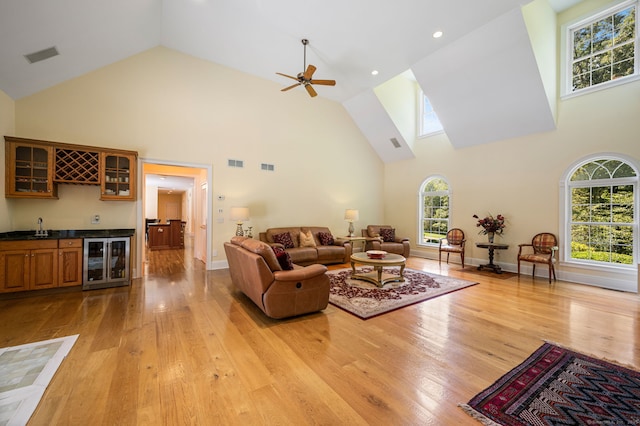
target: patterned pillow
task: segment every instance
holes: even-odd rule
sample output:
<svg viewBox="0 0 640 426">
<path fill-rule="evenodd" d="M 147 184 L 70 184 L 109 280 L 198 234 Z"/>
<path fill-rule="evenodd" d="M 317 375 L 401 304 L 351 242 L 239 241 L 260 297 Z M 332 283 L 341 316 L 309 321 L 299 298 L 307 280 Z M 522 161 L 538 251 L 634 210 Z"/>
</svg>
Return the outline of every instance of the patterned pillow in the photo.
<svg viewBox="0 0 640 426">
<path fill-rule="evenodd" d="M 294 248 L 294 244 L 290 233 L 288 232 L 278 234 L 274 234 L 273 237 L 274 242 L 278 243 L 283 245 L 285 249 L 288 248 Z"/>
<path fill-rule="evenodd" d="M 380 235 L 383 239 L 384 242 L 391 242 L 395 241 L 395 229 L 393 228 L 380 228 Z"/>
<path fill-rule="evenodd" d="M 326 246 L 330 245 L 334 245 L 334 239 L 331 233 L 329 232 L 318 232 L 318 234 L 317 235 L 321 245 Z"/>
<path fill-rule="evenodd" d="M 281 247 L 276 246 L 272 248 L 280 265 L 283 270 L 290 270 L 294 269 L 293 266 L 290 255 Z"/>
</svg>

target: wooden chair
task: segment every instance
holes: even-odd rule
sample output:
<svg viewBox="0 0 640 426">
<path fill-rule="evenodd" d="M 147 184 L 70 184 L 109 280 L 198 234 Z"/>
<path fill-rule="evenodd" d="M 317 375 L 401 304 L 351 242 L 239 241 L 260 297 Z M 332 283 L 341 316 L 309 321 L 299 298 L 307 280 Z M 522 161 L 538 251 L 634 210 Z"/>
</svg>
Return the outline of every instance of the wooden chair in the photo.
<svg viewBox="0 0 640 426">
<path fill-rule="evenodd" d="M 456 253 L 460 254 L 461 258 L 462 267 L 464 268 L 465 245 L 465 240 L 466 242 L 464 231 L 458 228 L 451 228 L 447 233 L 446 238 L 439 239 L 439 264 L 441 264 L 441 255 L 444 251 L 447 255 L 447 265 L 449 261 L 449 253 Z"/>
<path fill-rule="evenodd" d="M 532 274 L 535 278 L 535 269 L 536 263 L 539 263 L 548 265 L 549 271 L 549 284 L 553 275 L 554 282 L 556 279 L 554 263 L 556 261 L 555 254 L 558 249 L 558 244 L 556 236 L 551 233 L 539 233 L 533 237 L 531 244 L 519 244 L 518 261 L 518 276 L 520 273 L 520 262 L 524 261 L 533 263 L 533 272 Z M 533 251 L 532 253 L 530 249 L 523 250 L 523 248 L 531 247 Z"/>
</svg>

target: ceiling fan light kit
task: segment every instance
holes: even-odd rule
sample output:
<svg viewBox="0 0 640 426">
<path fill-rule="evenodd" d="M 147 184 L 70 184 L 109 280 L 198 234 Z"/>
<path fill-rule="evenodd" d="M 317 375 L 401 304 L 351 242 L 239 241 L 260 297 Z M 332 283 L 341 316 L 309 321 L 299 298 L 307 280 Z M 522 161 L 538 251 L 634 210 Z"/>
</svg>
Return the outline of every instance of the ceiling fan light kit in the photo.
<svg viewBox="0 0 640 426">
<path fill-rule="evenodd" d="M 313 75 L 317 68 L 313 65 L 306 65 L 306 47 L 310 42 L 306 39 L 302 39 L 301 41 L 304 47 L 304 57 L 303 72 L 298 73 L 296 77 L 277 72 L 276 74 L 292 79 L 298 82 L 281 90 L 282 91 L 287 91 L 301 85 L 304 86 L 310 96 L 313 97 L 317 96 L 317 93 L 313 87 L 312 84 L 332 86 L 336 84 L 335 80 L 314 80 Z"/>
</svg>

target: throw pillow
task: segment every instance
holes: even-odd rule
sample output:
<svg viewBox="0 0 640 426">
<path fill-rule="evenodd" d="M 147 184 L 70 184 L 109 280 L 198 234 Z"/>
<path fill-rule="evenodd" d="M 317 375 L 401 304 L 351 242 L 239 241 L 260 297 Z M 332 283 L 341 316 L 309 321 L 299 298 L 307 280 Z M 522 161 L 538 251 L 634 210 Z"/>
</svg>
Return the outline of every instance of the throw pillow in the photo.
<svg viewBox="0 0 640 426">
<path fill-rule="evenodd" d="M 307 231 L 306 233 L 302 232 L 299 235 L 300 243 L 300 247 L 316 247 L 316 244 L 313 236 L 311 232 L 312 231 Z"/>
<path fill-rule="evenodd" d="M 395 229 L 393 228 L 380 228 L 380 235 L 383 239 L 384 242 L 391 242 L 395 241 Z"/>
<path fill-rule="evenodd" d="M 293 241 L 289 232 L 283 232 L 285 233 L 275 234 L 273 236 L 274 243 L 275 242 L 283 245 L 285 249 L 288 248 L 294 248 L 294 246 Z"/>
<path fill-rule="evenodd" d="M 334 245 L 334 240 L 332 234 L 328 232 L 318 232 L 318 238 L 320 242 L 321 245 L 325 246 L 330 245 Z"/>
<path fill-rule="evenodd" d="M 272 247 L 280 266 L 283 270 L 292 270 L 293 266 L 290 255 L 283 248 L 276 246 Z"/>
</svg>

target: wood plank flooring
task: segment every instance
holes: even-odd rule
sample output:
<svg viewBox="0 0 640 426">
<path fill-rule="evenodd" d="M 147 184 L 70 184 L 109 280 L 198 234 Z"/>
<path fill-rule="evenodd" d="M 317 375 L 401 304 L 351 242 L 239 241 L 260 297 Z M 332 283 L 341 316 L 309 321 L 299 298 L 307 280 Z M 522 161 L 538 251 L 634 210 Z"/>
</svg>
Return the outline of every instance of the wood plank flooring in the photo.
<svg viewBox="0 0 640 426">
<path fill-rule="evenodd" d="M 590 354 L 640 368 L 640 298 L 636 295 L 558 281 L 550 286 L 545 278 L 479 272 L 472 266 L 448 265 L 417 258 L 408 259 L 408 267 L 480 282 L 480 284 L 364 321 L 331 305 L 321 313 L 285 320 L 270 320 L 231 284 L 228 270 L 206 271 L 201 263 L 193 260 L 189 250 L 163 250 L 150 252 L 144 278 L 135 280 L 130 287 L 33 295 L 22 298 L 0 300 L 0 348 L 79 333 L 78 341 L 56 374 L 32 418 L 30 425 L 367 425 L 445 425 L 478 424 L 457 407 L 525 359 L 546 339 Z"/>
</svg>

